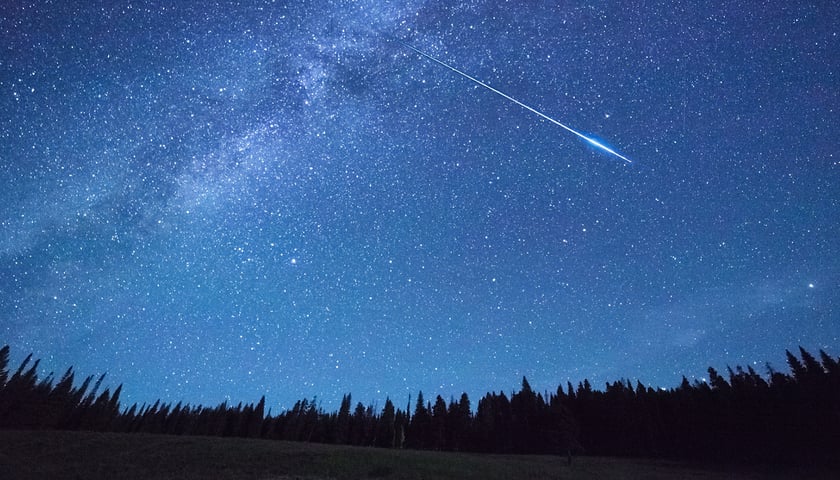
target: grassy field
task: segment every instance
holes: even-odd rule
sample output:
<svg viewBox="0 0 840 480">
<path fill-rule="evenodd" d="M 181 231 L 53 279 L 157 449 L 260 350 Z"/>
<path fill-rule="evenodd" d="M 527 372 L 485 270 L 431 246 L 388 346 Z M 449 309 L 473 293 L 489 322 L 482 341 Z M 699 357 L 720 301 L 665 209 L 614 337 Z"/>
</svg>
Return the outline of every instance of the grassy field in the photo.
<svg viewBox="0 0 840 480">
<path fill-rule="evenodd" d="M 565 458 L 546 456 L 514 456 L 405 451 L 254 440 L 136 434 L 130 435 L 80 432 L 28 431 L 0 431 L 0 476 L 3 480 L 54 479 L 90 480 L 97 479 L 193 479 L 266 480 L 377 479 L 695 479 L 830 478 L 818 471 L 798 470 L 761 470 L 705 469 L 670 462 L 589 457 L 575 458 L 573 466 L 567 466 Z"/>
</svg>

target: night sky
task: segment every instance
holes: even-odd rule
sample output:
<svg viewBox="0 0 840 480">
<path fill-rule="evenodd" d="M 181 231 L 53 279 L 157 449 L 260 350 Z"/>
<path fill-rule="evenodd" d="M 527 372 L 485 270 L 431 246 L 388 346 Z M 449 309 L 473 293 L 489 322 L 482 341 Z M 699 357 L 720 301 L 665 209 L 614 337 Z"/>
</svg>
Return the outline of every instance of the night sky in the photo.
<svg viewBox="0 0 840 480">
<path fill-rule="evenodd" d="M 707 366 L 752 365 L 762 373 L 766 362 L 785 372 L 784 349 L 840 352 L 840 5 L 833 2 L 647 2 L 359 1 L 265 2 L 9 1 L 0 7 L 0 342 L 12 346 L 12 369 L 30 352 L 42 360 L 43 374 L 73 366 L 82 377 L 107 372 L 106 385 L 124 384 L 123 404 L 161 399 L 215 405 L 222 401 L 255 402 L 263 395 L 275 410 L 316 395 L 326 409 L 336 409 L 343 393 L 353 393 L 353 401 L 406 404 L 409 394 L 453 396 L 518 389 L 524 374 L 538 392 L 588 378 L 596 388 L 623 377 L 666 388 L 705 375 Z M 626 156 L 629 164 L 401 44 L 410 44 Z"/>
</svg>

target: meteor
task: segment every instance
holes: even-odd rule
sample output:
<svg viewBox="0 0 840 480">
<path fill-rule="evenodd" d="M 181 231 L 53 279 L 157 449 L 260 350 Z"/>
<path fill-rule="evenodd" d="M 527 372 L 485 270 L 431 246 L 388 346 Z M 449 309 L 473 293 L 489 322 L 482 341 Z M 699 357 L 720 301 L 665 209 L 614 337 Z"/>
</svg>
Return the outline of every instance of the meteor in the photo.
<svg viewBox="0 0 840 480">
<path fill-rule="evenodd" d="M 632 161 L 609 147 L 601 143 L 595 139 L 589 137 L 533 108 L 477 79 L 460 70 L 408 44 L 398 41 L 399 43 L 426 58 L 458 74 L 516 104 L 525 109 L 558 126 L 562 128 L 584 140 L 593 146 L 617 157 L 628 163 L 632 163 Z"/>
</svg>

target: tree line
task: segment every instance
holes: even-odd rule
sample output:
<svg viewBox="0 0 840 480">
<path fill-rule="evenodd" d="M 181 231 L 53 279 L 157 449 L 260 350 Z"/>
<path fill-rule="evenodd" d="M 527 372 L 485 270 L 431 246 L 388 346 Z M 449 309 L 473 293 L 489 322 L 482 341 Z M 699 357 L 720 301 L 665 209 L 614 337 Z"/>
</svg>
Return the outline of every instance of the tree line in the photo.
<svg viewBox="0 0 840 480">
<path fill-rule="evenodd" d="M 604 390 L 594 389 L 588 380 L 559 387 L 553 392 L 535 392 L 524 377 L 519 392 L 486 393 L 474 408 L 467 394 L 447 400 L 438 395 L 432 402 L 420 393 L 402 409 L 387 398 L 382 409 L 352 401 L 350 393 L 343 396 L 338 412 L 323 411 L 316 399 L 299 400 L 292 408 L 276 414 L 266 412 L 265 397 L 254 404 L 228 405 L 226 401 L 215 407 L 160 402 L 120 407 L 121 386 L 100 391 L 105 376 L 84 378 L 78 386 L 72 367 L 59 377 L 38 378 L 39 361 L 28 356 L 14 373 L 8 369 L 10 347 L 0 348 L 0 428 L 79 430 L 257 438 L 393 448 L 500 453 L 631 456 L 706 461 L 792 463 L 833 463 L 840 448 L 840 361 L 820 350 L 818 359 L 800 346 L 798 357 L 786 350 L 789 373 L 778 372 L 767 365 L 764 377 L 750 366 L 729 368 L 725 376 L 709 367 L 709 381 L 687 380 L 669 390 L 621 380 L 606 384 Z"/>
</svg>

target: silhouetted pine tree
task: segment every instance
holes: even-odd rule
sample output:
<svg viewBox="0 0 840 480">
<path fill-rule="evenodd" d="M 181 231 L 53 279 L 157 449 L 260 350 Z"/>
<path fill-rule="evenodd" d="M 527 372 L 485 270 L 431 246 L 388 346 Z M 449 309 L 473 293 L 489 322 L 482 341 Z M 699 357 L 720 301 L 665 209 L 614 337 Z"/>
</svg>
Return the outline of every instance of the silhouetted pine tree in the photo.
<svg viewBox="0 0 840 480">
<path fill-rule="evenodd" d="M 349 435 L 350 431 L 350 420 L 351 396 L 349 393 L 342 397 L 340 408 L 338 412 L 334 438 L 334 442 L 338 444 L 345 444 L 350 443 L 350 439 Z"/>
<path fill-rule="evenodd" d="M 513 444 L 514 453 L 534 452 L 538 450 L 538 445 L 541 441 L 539 431 L 539 415 L 540 403 L 537 396 L 524 376 L 521 391 L 512 395 L 510 401 L 511 420 L 512 428 L 510 433 Z"/>
<path fill-rule="evenodd" d="M 1 397 L 6 384 L 8 377 L 8 366 L 10 355 L 10 348 L 8 345 L 4 345 L 0 350 L 0 395 Z"/>
<path fill-rule="evenodd" d="M 389 448 L 393 448 L 395 444 L 395 431 L 396 414 L 394 406 L 390 399 L 391 398 L 386 398 L 385 405 L 377 422 L 375 445 L 379 447 Z"/>
<path fill-rule="evenodd" d="M 252 408 L 250 416 L 248 420 L 248 427 L 245 435 L 250 438 L 260 438 L 262 435 L 262 428 L 265 415 L 265 406 L 266 400 L 264 394 L 255 407 Z"/>
<path fill-rule="evenodd" d="M 163 428 L 164 433 L 172 435 L 184 435 L 187 419 L 191 413 L 188 406 L 181 403 L 183 402 L 178 402 L 172 410 L 170 411 L 165 420 Z"/>
<path fill-rule="evenodd" d="M 374 420 L 372 414 L 372 409 L 367 409 L 360 401 L 356 406 L 350 424 L 350 437 L 353 445 L 362 446 L 367 446 L 372 444 L 373 440 L 373 424 Z"/>
<path fill-rule="evenodd" d="M 409 422 L 409 418 L 406 412 L 404 412 L 397 408 L 395 416 L 395 448 L 402 448 L 405 446 L 406 432 Z"/>
<path fill-rule="evenodd" d="M 473 424 L 473 437 L 472 448 L 481 452 L 489 452 L 494 451 L 494 447 L 493 438 L 496 431 L 494 405 L 489 392 L 486 396 L 479 399 Z"/>
<path fill-rule="evenodd" d="M 38 422 L 37 420 L 38 428 L 52 429 L 53 428 L 62 428 L 64 419 L 74 407 L 68 401 L 69 394 L 72 388 L 72 369 L 69 369 L 55 386 L 52 385 L 52 374 L 46 379 L 39 383 L 35 393 L 37 398 L 38 405 L 33 405 L 37 410 Z"/>
<path fill-rule="evenodd" d="M 475 427 L 476 445 L 477 450 L 484 452 L 509 453 L 513 452 L 512 429 L 512 418 L 509 400 L 503 392 L 497 394 L 492 391 L 479 400 L 474 423 Z"/>
<path fill-rule="evenodd" d="M 840 362 L 829 355 L 822 349 L 819 352 L 823 367 L 827 374 L 831 376 L 840 376 Z"/>
<path fill-rule="evenodd" d="M 97 431 L 109 431 L 113 422 L 119 413 L 118 408 L 118 400 L 121 390 L 121 385 L 111 397 L 110 390 L 106 388 L 90 405 L 86 406 L 81 419 L 79 429 Z"/>
<path fill-rule="evenodd" d="M 446 449 L 452 451 L 468 450 L 471 449 L 471 442 L 472 416 L 470 402 L 467 393 L 462 393 L 459 401 L 451 400 L 447 414 L 446 431 Z"/>
<path fill-rule="evenodd" d="M 802 364 L 797 357 L 796 357 L 788 350 L 785 351 L 788 365 L 791 369 L 794 379 L 801 382 L 807 375 L 805 367 Z"/>
<path fill-rule="evenodd" d="M 13 428 L 34 428 L 38 427 L 37 408 L 39 402 L 35 392 L 37 381 L 37 370 L 40 360 L 35 360 L 27 370 L 33 354 L 29 354 L 24 360 L 16 372 L 7 381 L 0 399 L 0 427 Z"/>
<path fill-rule="evenodd" d="M 409 448 L 422 449 L 426 449 L 431 448 L 431 415 L 428 408 L 425 403 L 422 391 L 419 391 L 416 403 L 415 410 L 410 422 L 407 434 L 406 444 Z"/>
<path fill-rule="evenodd" d="M 552 435 L 552 439 L 556 440 L 557 444 L 550 447 L 557 453 L 570 455 L 582 453 L 582 447 L 579 441 L 579 428 L 576 420 L 570 408 L 573 398 L 563 394 L 562 387 L 558 387 L 556 395 L 549 400 L 549 413 L 547 422 L 556 433 L 556 435 Z"/>
<path fill-rule="evenodd" d="M 803 365 L 804 364 L 806 375 L 816 380 L 823 376 L 825 372 L 822 365 L 817 361 L 815 357 L 808 352 L 803 348 L 803 347 L 799 347 Z"/>
<path fill-rule="evenodd" d="M 445 448 L 446 444 L 447 408 L 445 401 L 440 395 L 437 395 L 435 402 L 431 410 L 431 421 L 428 441 L 430 449 L 437 450 L 441 450 Z"/>
</svg>

